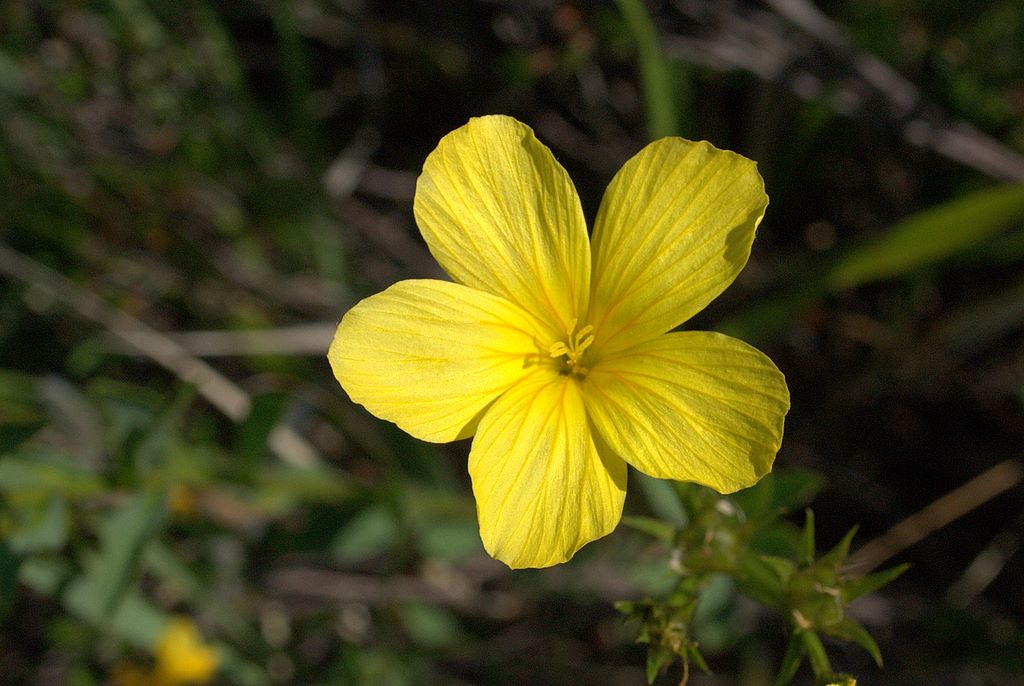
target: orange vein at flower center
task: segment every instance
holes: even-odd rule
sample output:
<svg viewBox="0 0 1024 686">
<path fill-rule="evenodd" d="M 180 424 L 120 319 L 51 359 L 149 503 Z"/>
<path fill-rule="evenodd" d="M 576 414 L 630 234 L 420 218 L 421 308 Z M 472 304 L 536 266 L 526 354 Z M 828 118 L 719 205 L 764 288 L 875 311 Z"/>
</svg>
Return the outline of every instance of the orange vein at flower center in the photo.
<svg viewBox="0 0 1024 686">
<path fill-rule="evenodd" d="M 579 379 L 584 379 L 589 370 L 582 363 L 584 353 L 594 340 L 594 325 L 587 325 L 576 330 L 577 319 L 573 319 L 569 325 L 566 338 L 551 344 L 548 349 L 550 357 L 560 361 L 559 374 L 572 376 Z"/>
</svg>

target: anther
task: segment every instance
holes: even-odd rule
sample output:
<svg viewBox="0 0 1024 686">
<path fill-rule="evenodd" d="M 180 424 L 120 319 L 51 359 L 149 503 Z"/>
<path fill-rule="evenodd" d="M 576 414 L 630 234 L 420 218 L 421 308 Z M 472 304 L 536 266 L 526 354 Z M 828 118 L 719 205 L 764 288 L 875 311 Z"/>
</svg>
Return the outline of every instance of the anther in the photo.
<svg viewBox="0 0 1024 686">
<path fill-rule="evenodd" d="M 594 340 L 593 325 L 587 325 L 576 331 L 577 319 L 573 319 L 569 325 L 565 340 L 552 343 L 549 347 L 549 355 L 553 358 L 565 357 L 562 373 L 569 374 L 581 378 L 585 376 L 589 370 L 581 364 L 584 353 Z"/>
</svg>

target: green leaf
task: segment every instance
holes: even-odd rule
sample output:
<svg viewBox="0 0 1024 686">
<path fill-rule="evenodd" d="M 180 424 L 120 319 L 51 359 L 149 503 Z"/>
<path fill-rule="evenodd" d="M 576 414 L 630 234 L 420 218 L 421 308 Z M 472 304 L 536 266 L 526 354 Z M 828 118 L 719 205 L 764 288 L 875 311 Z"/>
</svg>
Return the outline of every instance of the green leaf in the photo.
<svg viewBox="0 0 1024 686">
<path fill-rule="evenodd" d="M 108 618 L 118 606 L 126 590 L 135 579 L 142 556 L 148 543 L 155 538 L 166 519 L 166 500 L 162 492 L 148 491 L 134 494 L 125 505 L 109 514 L 101 527 L 99 553 L 86 561 L 86 568 L 92 594 L 91 601 L 98 616 Z"/>
<path fill-rule="evenodd" d="M 426 648 L 433 649 L 441 648 L 455 644 L 459 641 L 461 633 L 461 626 L 454 614 L 446 608 L 424 603 L 410 603 L 400 607 L 400 615 L 404 628 L 413 642 Z"/>
<path fill-rule="evenodd" d="M 845 582 L 842 586 L 843 599 L 847 603 L 876 590 L 887 584 L 909 569 L 910 564 L 902 564 L 897 566 Z"/>
<path fill-rule="evenodd" d="M 652 645 L 648 650 L 646 666 L 646 672 L 648 683 L 652 684 L 662 670 L 672 663 L 675 658 L 674 654 L 666 647 L 661 645 Z"/>
<path fill-rule="evenodd" d="M 855 525 L 847 533 L 834 548 L 819 559 L 819 563 L 829 566 L 836 566 L 841 564 L 848 556 L 851 543 L 857 532 L 859 527 Z"/>
<path fill-rule="evenodd" d="M 158 539 L 150 542 L 144 553 L 142 563 L 144 569 L 158 579 L 173 586 L 176 592 L 186 599 L 193 600 L 198 599 L 203 591 L 203 585 L 195 571 L 169 546 Z"/>
<path fill-rule="evenodd" d="M 102 482 L 78 462 L 46 448 L 25 445 L 18 453 L 0 457 L 0 489 L 13 503 L 44 499 L 55 493 L 72 500 L 93 495 L 103 490 Z"/>
<path fill-rule="evenodd" d="M 827 633 L 838 638 L 855 642 L 866 650 L 871 656 L 879 667 L 883 666 L 882 655 L 876 642 L 863 626 L 849 618 L 844 618 L 841 622 L 822 629 Z"/>
<path fill-rule="evenodd" d="M 983 190 L 912 215 L 870 242 L 850 251 L 835 264 L 827 275 L 826 280 L 831 290 L 838 291 L 870 282 L 902 275 L 922 266 L 933 263 L 963 251 L 1017 222 L 1024 220 L 1024 183 Z"/>
<path fill-rule="evenodd" d="M 400 533 L 400 529 L 394 513 L 383 504 L 374 504 L 361 511 L 340 528 L 331 545 L 331 553 L 335 560 L 344 564 L 358 562 L 383 553 L 397 543 Z"/>
<path fill-rule="evenodd" d="M 351 479 L 337 470 L 326 466 L 296 467 L 278 464 L 267 464 L 260 466 L 252 476 L 254 484 L 258 489 L 258 499 L 261 504 L 270 508 L 289 509 L 299 502 L 312 503 L 337 504 L 348 502 L 358 494 L 357 490 Z"/>
<path fill-rule="evenodd" d="M 825 479 L 815 471 L 791 468 L 774 470 L 768 474 L 752 487 L 734 494 L 730 497 L 744 510 L 748 518 L 759 518 L 792 511 L 811 502 L 825 486 Z"/>
<path fill-rule="evenodd" d="M 663 542 L 669 544 L 673 542 L 676 532 L 676 527 L 661 520 L 649 517 L 639 516 L 626 516 L 621 519 L 623 524 Z"/>
<path fill-rule="evenodd" d="M 55 494 L 35 505 L 16 510 L 18 525 L 7 543 L 12 551 L 22 555 L 36 552 L 61 550 L 67 542 L 70 523 L 69 509 L 66 500 L 59 495 Z"/>
<path fill-rule="evenodd" d="M 778 674 L 774 683 L 775 686 L 787 686 L 792 680 L 798 670 L 805 652 L 804 644 L 799 635 L 799 632 L 795 632 L 790 638 L 780 666 Z"/>
<path fill-rule="evenodd" d="M 128 592 L 113 613 L 104 613 L 95 597 L 96 587 L 95 578 L 80 576 L 69 584 L 62 597 L 64 605 L 70 613 L 98 628 L 114 635 L 137 649 L 149 651 L 163 632 L 169 619 L 168 615 L 145 599 L 138 592 Z"/>
<path fill-rule="evenodd" d="M 670 481 L 651 477 L 638 472 L 633 472 L 630 476 L 635 476 L 638 483 L 652 512 L 666 522 L 679 526 L 685 525 L 688 519 L 675 488 Z"/>
<path fill-rule="evenodd" d="M 165 467 L 174 446 L 181 440 L 182 433 L 181 428 L 188 411 L 196 396 L 196 390 L 194 386 L 185 385 L 180 387 L 175 397 L 161 413 L 158 420 L 146 427 L 144 437 L 135 448 L 133 459 L 135 469 L 140 473 L 146 473 L 157 467 Z"/>
<path fill-rule="evenodd" d="M 696 645 L 690 644 L 686 647 L 686 656 L 705 673 L 711 673 L 705 659 Z"/>
<path fill-rule="evenodd" d="M 237 428 L 235 438 L 235 453 L 242 462 L 248 465 L 255 464 L 267 454 L 267 442 L 269 435 L 280 419 L 287 407 L 288 395 L 283 393 L 273 393 L 254 396 L 248 416 Z"/>
<path fill-rule="evenodd" d="M 829 660 L 820 639 L 817 634 L 810 630 L 798 630 L 798 634 L 815 676 L 819 678 L 831 674 L 832 670 Z"/>
<path fill-rule="evenodd" d="M 741 556 L 737 565 L 736 580 L 740 590 L 746 595 L 772 608 L 781 608 L 789 579 L 795 571 L 795 565 L 788 560 L 744 552 Z"/>
</svg>

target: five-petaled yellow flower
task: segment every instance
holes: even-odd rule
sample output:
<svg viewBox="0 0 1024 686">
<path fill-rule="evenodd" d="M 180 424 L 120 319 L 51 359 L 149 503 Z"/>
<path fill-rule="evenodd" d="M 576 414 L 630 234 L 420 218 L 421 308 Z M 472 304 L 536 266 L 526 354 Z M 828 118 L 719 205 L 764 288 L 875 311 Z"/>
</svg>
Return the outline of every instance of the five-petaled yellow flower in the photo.
<svg viewBox="0 0 1024 686">
<path fill-rule="evenodd" d="M 706 143 L 671 137 L 654 142 L 630 159 L 610 182 L 590 240 L 578 196 L 565 170 L 526 125 L 504 115 L 478 118 L 444 137 L 427 159 L 415 190 L 414 217 L 432 254 L 454 281 L 405 280 L 359 303 L 343 317 L 328 355 L 336 377 L 353 400 L 423 441 L 442 442 L 473 436 L 469 467 L 483 544 L 491 555 L 514 568 L 548 566 L 568 560 L 581 546 L 612 531 L 620 519 L 626 487 L 626 463 L 653 477 L 697 482 L 726 493 L 750 486 L 769 471 L 780 444 L 789 395 L 784 377 L 767 357 L 745 343 L 718 333 L 671 330 L 701 310 L 731 283 L 746 262 L 768 199 L 754 162 Z"/>
</svg>

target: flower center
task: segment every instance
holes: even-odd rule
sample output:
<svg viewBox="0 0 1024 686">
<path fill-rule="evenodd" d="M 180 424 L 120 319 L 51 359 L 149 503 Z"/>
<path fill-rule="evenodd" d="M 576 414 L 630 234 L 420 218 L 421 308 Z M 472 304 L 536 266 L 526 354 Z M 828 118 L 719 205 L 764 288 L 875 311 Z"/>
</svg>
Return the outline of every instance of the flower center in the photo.
<svg viewBox="0 0 1024 686">
<path fill-rule="evenodd" d="M 569 325 L 566 338 L 562 341 L 557 341 L 549 346 L 549 353 L 551 358 L 560 358 L 561 366 L 559 373 L 563 375 L 571 375 L 581 379 L 585 377 L 589 370 L 581 364 L 584 353 L 594 340 L 594 325 L 586 325 L 576 331 L 577 319 L 573 319 Z"/>
</svg>

